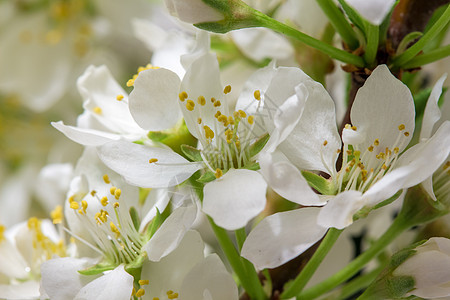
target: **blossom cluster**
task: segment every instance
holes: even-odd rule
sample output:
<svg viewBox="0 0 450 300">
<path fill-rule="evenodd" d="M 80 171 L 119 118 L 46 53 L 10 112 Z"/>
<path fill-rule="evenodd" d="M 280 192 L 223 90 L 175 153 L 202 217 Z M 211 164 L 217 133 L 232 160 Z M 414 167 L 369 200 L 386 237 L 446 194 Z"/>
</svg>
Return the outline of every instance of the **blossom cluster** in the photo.
<svg viewBox="0 0 450 300">
<path fill-rule="evenodd" d="M 273 1 L 239 0 L 108 0 L 0 1 L 0 155 L 0 299 L 182 299 L 186 300 L 291 299 L 401 299 L 411 297 L 429 299 L 450 297 L 450 105 L 447 75 L 450 52 L 447 29 L 450 21 L 449 3 L 427 3 L 416 0 L 277 0 Z"/>
</svg>

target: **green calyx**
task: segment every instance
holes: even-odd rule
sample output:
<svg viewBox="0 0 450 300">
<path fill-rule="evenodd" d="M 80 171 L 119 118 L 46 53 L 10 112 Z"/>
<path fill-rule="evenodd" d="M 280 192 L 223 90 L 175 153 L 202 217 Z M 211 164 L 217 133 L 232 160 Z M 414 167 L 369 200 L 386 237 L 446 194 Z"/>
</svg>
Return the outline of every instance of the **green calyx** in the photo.
<svg viewBox="0 0 450 300">
<path fill-rule="evenodd" d="M 184 145 L 195 146 L 197 141 L 191 134 L 188 129 L 184 121 L 180 121 L 179 123 L 172 128 L 164 131 L 152 131 L 148 133 L 148 138 L 154 142 L 164 144 L 168 146 L 175 152 L 183 156 L 183 152 L 180 146 Z"/>
</svg>

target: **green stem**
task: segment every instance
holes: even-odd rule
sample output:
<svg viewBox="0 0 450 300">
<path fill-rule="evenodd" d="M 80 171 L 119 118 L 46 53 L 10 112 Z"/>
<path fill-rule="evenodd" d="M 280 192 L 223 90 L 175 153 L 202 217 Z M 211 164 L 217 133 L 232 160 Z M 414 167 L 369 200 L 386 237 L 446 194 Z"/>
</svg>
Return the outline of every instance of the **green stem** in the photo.
<svg viewBox="0 0 450 300">
<path fill-rule="evenodd" d="M 215 234 L 219 242 L 221 247 L 226 255 L 231 266 L 238 277 L 243 287 L 250 297 L 252 299 L 256 299 L 261 300 L 265 299 L 264 291 L 259 287 L 254 285 L 255 279 L 259 282 L 256 272 L 252 273 L 248 272 L 247 267 L 243 263 L 240 256 L 228 235 L 226 231 L 222 228 L 216 225 L 212 219 L 213 218 L 207 217 Z"/>
<path fill-rule="evenodd" d="M 281 295 L 281 298 L 284 299 L 291 298 L 299 294 L 311 278 L 315 272 L 338 238 L 342 231 L 331 227 L 323 240 L 314 254 L 297 277 Z"/>
<path fill-rule="evenodd" d="M 394 58 L 392 62 L 394 66 L 403 68 L 405 64 L 415 57 L 426 45 L 442 31 L 450 20 L 450 4 L 441 16 L 429 30 L 413 45 L 400 55 Z"/>
<path fill-rule="evenodd" d="M 414 58 L 408 62 L 403 66 L 403 69 L 408 69 L 417 68 L 424 65 L 431 63 L 444 58 L 450 55 L 450 44 L 443 47 L 430 51 L 425 54 L 420 55 Z"/>
<path fill-rule="evenodd" d="M 261 26 L 268 28 L 285 35 L 293 38 L 328 55 L 333 58 L 349 64 L 352 64 L 358 67 L 364 67 L 364 60 L 360 57 L 340 49 L 334 47 L 328 44 L 303 33 L 289 26 L 269 17 L 261 12 L 255 10 L 254 13 L 257 20 Z"/>
<path fill-rule="evenodd" d="M 340 9 L 335 5 L 334 1 L 330 0 L 317 0 L 317 2 L 321 8 L 328 18 L 330 22 L 335 29 L 339 34 L 345 43 L 348 45 L 350 49 L 355 49 L 358 47 L 359 43 L 353 30 L 353 29 Z"/>
<path fill-rule="evenodd" d="M 302 300 L 313 299 L 331 290 L 347 280 L 357 273 L 360 270 L 371 260 L 375 257 L 400 234 L 411 226 L 400 214 L 388 230 L 365 252 L 360 255 L 345 267 L 327 279 L 316 285 L 306 290 L 298 295 L 297 298 Z"/>
<path fill-rule="evenodd" d="M 376 56 L 378 52 L 379 38 L 379 27 L 371 24 L 367 24 L 366 28 L 367 30 L 366 35 L 367 33 L 367 44 L 365 49 L 364 58 L 366 62 L 366 64 L 370 67 L 374 67 Z"/>
</svg>

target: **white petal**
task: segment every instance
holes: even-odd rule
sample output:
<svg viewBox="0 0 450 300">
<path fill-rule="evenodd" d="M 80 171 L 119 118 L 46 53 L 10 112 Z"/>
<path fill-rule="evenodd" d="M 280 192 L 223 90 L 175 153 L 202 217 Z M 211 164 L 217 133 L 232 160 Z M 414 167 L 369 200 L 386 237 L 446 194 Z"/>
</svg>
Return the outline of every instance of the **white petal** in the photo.
<svg viewBox="0 0 450 300">
<path fill-rule="evenodd" d="M 380 144 L 377 149 L 392 148 L 397 138 L 400 133 L 398 128 L 401 123 L 405 125 L 405 132 L 410 132 L 409 137 L 401 137 L 406 141 L 400 149 L 400 153 L 406 147 L 410 140 L 414 131 L 415 121 L 414 122 L 415 111 L 413 99 L 408 87 L 392 75 L 386 65 L 379 65 L 368 78 L 363 86 L 358 91 L 351 112 L 351 117 L 352 125 L 356 126 L 358 131 L 365 135 L 365 141 L 360 146 L 359 150 L 364 151 L 373 143 L 375 139 L 379 139 Z"/>
<path fill-rule="evenodd" d="M 187 207 L 180 207 L 173 211 L 150 240 L 144 247 L 149 259 L 156 262 L 161 260 L 161 258 L 165 257 L 177 247 L 183 238 L 185 234 L 191 227 L 196 217 L 197 209 L 194 205 Z"/>
<path fill-rule="evenodd" d="M 358 211 L 365 205 L 365 201 L 362 196 L 361 192 L 349 190 L 341 193 L 330 199 L 328 203 L 321 210 L 318 216 L 318 224 L 325 227 L 334 227 L 338 229 L 342 229 L 352 224 L 353 222 L 353 215 Z"/>
<path fill-rule="evenodd" d="M 56 128 L 70 139 L 75 142 L 85 146 L 99 146 L 111 141 L 120 139 L 120 135 L 100 131 L 92 129 L 87 129 L 66 125 L 61 121 L 57 122 L 51 122 L 52 126 Z"/>
<path fill-rule="evenodd" d="M 444 74 L 436 83 L 432 90 L 427 102 L 424 113 L 423 117 L 422 126 L 420 134 L 420 139 L 424 139 L 429 138 L 432 134 L 433 128 L 436 123 L 441 117 L 441 113 L 440 109 L 438 105 L 438 101 L 442 92 L 442 87 L 444 82 L 447 77 L 447 74 Z"/>
<path fill-rule="evenodd" d="M 163 45 L 167 38 L 169 33 L 168 33 L 163 29 L 157 25 L 144 19 L 132 19 L 131 22 L 133 30 L 134 35 L 145 44 L 150 51 L 154 51 L 163 46 Z"/>
<path fill-rule="evenodd" d="M 204 258 L 204 244 L 199 233 L 195 231 L 188 231 L 179 245 L 175 250 L 166 257 L 162 258 L 159 262 L 149 262 L 144 264 L 142 272 L 142 279 L 147 279 L 150 281 L 150 285 L 146 289 L 146 295 L 150 300 L 157 296 L 164 300 L 167 291 L 171 290 L 175 292 L 179 292 L 183 281 L 187 274 L 192 268 L 194 266 Z"/>
<path fill-rule="evenodd" d="M 165 0 L 165 3 L 171 15 L 178 17 L 182 21 L 193 24 L 207 22 L 213 22 L 222 20 L 224 17 L 219 11 L 199 0 Z"/>
<path fill-rule="evenodd" d="M 6 274 L 5 275 L 10 278 L 23 279 L 29 276 L 27 271 L 28 265 L 24 258 L 20 253 L 16 247 L 14 247 L 12 243 L 8 239 L 4 239 L 6 240 L 0 242 L 0 273 Z"/>
<path fill-rule="evenodd" d="M 168 129 L 172 127 L 178 122 L 181 117 L 181 113 L 178 107 L 178 97 L 180 82 L 178 75 L 171 71 L 163 68 L 147 70 L 140 72 L 134 84 L 134 88 L 129 97 L 129 104 L 132 115 L 137 123 L 143 128 L 147 130 L 156 131 Z"/>
<path fill-rule="evenodd" d="M 238 300 L 238 289 L 231 275 L 226 270 L 224 265 L 220 259 L 216 254 L 212 254 L 193 267 L 187 275 L 184 280 L 180 290 L 180 294 L 184 300 L 195 300 L 204 299 L 204 294 L 207 290 L 212 299 L 217 300 Z"/>
<path fill-rule="evenodd" d="M 25 282 L 11 285 L 0 285 L 0 299 L 8 299 L 10 300 L 15 299 L 19 300 L 28 299 L 38 299 L 41 294 L 39 290 L 39 282 L 30 280 Z"/>
<path fill-rule="evenodd" d="M 441 297 L 450 296 L 450 288 L 447 283 L 450 282 L 450 257 L 444 253 L 434 250 L 416 254 L 405 261 L 392 273 L 397 276 L 403 275 L 415 277 L 415 289 L 408 294 L 410 294 L 429 299 Z"/>
<path fill-rule="evenodd" d="M 266 201 L 266 192 L 267 184 L 263 178 L 258 172 L 245 169 L 231 169 L 220 178 L 206 184 L 204 190 L 203 211 L 213 218 L 214 222 L 219 226 L 229 230 L 235 230 L 243 227 L 253 218 L 263 211 Z"/>
<path fill-rule="evenodd" d="M 285 140 L 296 126 L 298 123 L 302 115 L 305 106 L 305 102 L 308 97 L 308 92 L 306 86 L 302 83 L 295 88 L 296 94 L 288 98 L 279 108 L 275 114 L 273 122 L 275 127 L 273 131 L 270 134 L 270 138 L 262 151 L 273 152 L 277 146 Z"/>
<path fill-rule="evenodd" d="M 287 161 L 279 161 L 275 162 L 271 154 L 265 154 L 260 156 L 259 161 L 261 172 L 271 188 L 281 196 L 292 202 L 307 206 L 317 206 L 324 205 L 326 201 L 321 200 L 317 194 L 312 190 L 298 169 L 294 165 Z"/>
<path fill-rule="evenodd" d="M 133 276 L 127 273 L 124 269 L 124 265 L 119 265 L 118 267 L 102 276 L 92 281 L 81 289 L 74 299 L 83 300 L 117 300 L 128 299 L 132 293 L 133 285 Z"/>
<path fill-rule="evenodd" d="M 300 209 L 278 213 L 267 217 L 258 224 L 255 229 L 251 231 L 244 244 L 242 250 L 241 255 L 253 263 L 258 269 L 273 268 L 278 266 L 292 259 L 305 251 L 315 243 L 320 240 L 328 229 L 317 224 L 317 218 L 320 208 L 302 208 Z"/>
<path fill-rule="evenodd" d="M 37 179 L 36 189 L 36 193 L 39 198 L 40 202 L 45 206 L 46 211 L 51 211 L 58 205 L 62 204 L 62 199 L 64 199 L 68 189 L 69 189 L 70 182 L 73 176 L 73 167 L 69 162 L 64 164 L 50 164 L 42 168 Z"/>
<path fill-rule="evenodd" d="M 159 188 L 173 186 L 181 183 L 190 177 L 193 173 L 201 168 L 201 164 L 189 162 L 181 156 L 169 149 L 153 147 L 148 147 L 125 141 L 109 142 L 98 149 L 100 159 L 110 168 L 124 177 L 125 181 L 133 185 L 144 187 Z M 160 164 L 148 163 L 150 158 L 156 158 Z"/>
<path fill-rule="evenodd" d="M 141 220 L 141 224 L 138 232 L 142 232 L 146 226 L 156 215 L 157 209 L 161 212 L 163 212 L 167 206 L 170 200 L 169 195 L 169 191 L 166 189 L 151 189 L 146 199 L 143 207 L 141 211 L 143 215 Z"/>
<path fill-rule="evenodd" d="M 337 129 L 334 103 L 328 93 L 322 85 L 311 80 L 304 81 L 309 93 L 302 116 L 297 125 L 285 141 L 281 144 L 279 149 L 284 152 L 291 162 L 300 169 L 314 170 L 321 171 L 332 174 L 335 169 L 335 164 L 337 157 L 336 151 L 341 148 L 341 141 Z M 323 145 L 326 140 L 326 146 Z"/>
<path fill-rule="evenodd" d="M 194 101 L 195 105 L 194 111 L 187 110 L 186 105 L 186 101 L 182 102 L 178 101 L 182 111 L 187 126 L 191 134 L 198 138 L 198 117 L 201 117 L 204 124 L 208 125 L 210 128 L 214 128 L 214 117 L 216 109 L 209 100 L 214 97 L 215 99 L 220 100 L 222 104 L 221 109 L 222 114 L 228 114 L 226 96 L 223 92 L 220 76 L 219 66 L 216 55 L 208 52 L 203 54 L 190 65 L 186 72 L 181 84 L 180 91 L 185 91 L 188 95 L 188 99 Z M 206 100 L 206 105 L 202 106 L 197 101 L 199 96 L 203 96 Z"/>
<path fill-rule="evenodd" d="M 294 54 L 294 50 L 291 44 L 282 36 L 266 28 L 247 28 L 230 32 L 232 38 L 238 48 L 248 57 L 256 61 L 260 61 L 266 58 L 275 59 L 279 60 L 288 58 Z"/>
<path fill-rule="evenodd" d="M 91 280 L 95 279 L 95 276 L 85 276 L 78 273 L 78 271 L 87 268 L 89 265 L 89 261 L 85 259 L 65 258 L 58 258 L 56 259 L 52 259 L 45 262 L 41 265 L 41 274 L 42 278 L 41 283 L 45 291 L 50 299 L 65 300 L 72 300 L 82 287 Z"/>
<path fill-rule="evenodd" d="M 369 0 L 371 1 L 363 0 L 344 0 L 349 4 L 360 14 L 371 23 L 375 25 L 380 25 L 390 11 L 392 7 L 396 0 Z"/>
</svg>

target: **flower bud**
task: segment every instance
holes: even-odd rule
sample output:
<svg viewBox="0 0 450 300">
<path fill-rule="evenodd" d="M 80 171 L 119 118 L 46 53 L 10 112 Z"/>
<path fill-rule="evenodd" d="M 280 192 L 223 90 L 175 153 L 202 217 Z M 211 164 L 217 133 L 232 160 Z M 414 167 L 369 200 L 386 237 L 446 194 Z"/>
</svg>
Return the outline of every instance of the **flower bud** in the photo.
<svg viewBox="0 0 450 300">
<path fill-rule="evenodd" d="M 171 15 L 176 17 L 185 22 L 194 24 L 199 23 L 210 22 L 214 22 L 219 21 L 224 19 L 224 15 L 220 11 L 200 0 L 165 0 L 165 3 Z"/>
</svg>

